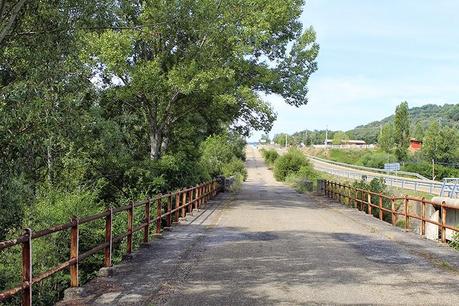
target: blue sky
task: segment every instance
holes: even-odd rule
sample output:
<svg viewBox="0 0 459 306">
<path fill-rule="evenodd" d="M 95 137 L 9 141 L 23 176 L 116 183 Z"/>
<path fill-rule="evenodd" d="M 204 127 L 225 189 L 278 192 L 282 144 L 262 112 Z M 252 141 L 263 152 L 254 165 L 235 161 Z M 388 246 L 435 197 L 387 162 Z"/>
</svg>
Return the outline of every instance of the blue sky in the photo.
<svg viewBox="0 0 459 306">
<path fill-rule="evenodd" d="M 310 78 L 309 86 L 308 105 L 297 108 L 286 105 L 280 97 L 272 96 L 266 97 L 278 114 L 278 118 L 269 136 L 282 132 L 290 133 L 306 129 L 322 129 L 347 130 L 359 125 L 383 118 L 393 113 L 396 105 L 405 100 L 409 103 L 410 107 L 432 103 L 436 104 L 459 103 L 459 1 L 451 0 L 373 0 L 307 0 L 301 20 L 305 27 L 312 25 L 317 33 L 317 40 L 320 45 L 318 61 L 319 70 Z M 258 140 L 261 133 L 254 133 L 249 140 Z"/>
</svg>

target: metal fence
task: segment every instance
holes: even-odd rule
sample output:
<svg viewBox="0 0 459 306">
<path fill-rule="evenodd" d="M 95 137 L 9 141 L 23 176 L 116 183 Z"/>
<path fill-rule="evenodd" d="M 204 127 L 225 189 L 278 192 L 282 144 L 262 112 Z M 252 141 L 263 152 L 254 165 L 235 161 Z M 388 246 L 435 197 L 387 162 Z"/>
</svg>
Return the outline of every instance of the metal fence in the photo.
<svg viewBox="0 0 459 306">
<path fill-rule="evenodd" d="M 422 191 L 427 192 L 431 194 L 435 194 L 440 195 L 441 191 L 443 187 L 443 183 L 441 182 L 426 181 L 409 179 L 400 177 L 398 178 L 394 177 L 375 174 L 371 174 L 363 173 L 357 171 L 340 169 L 335 169 L 314 165 L 315 169 L 324 172 L 337 176 L 344 177 L 349 179 L 360 180 L 364 177 L 369 179 L 378 178 L 383 178 L 386 184 L 392 187 L 397 187 L 405 189 L 410 189 L 416 191 Z"/>
<path fill-rule="evenodd" d="M 319 185 L 319 192 L 326 196 L 350 207 L 358 209 L 376 217 L 383 221 L 389 222 L 393 225 L 397 224 L 400 218 L 402 218 L 404 225 L 403 225 L 406 230 L 410 229 L 410 220 L 413 219 L 420 221 L 420 235 L 426 235 L 426 223 L 438 226 L 440 230 L 440 239 L 444 244 L 447 240 L 446 229 L 459 233 L 459 227 L 447 224 L 447 210 L 453 210 L 457 212 L 459 209 L 444 202 L 439 203 L 435 203 L 424 198 L 417 198 L 408 196 L 400 197 L 388 196 L 381 193 L 377 193 L 362 189 L 355 188 L 348 185 L 326 180 Z M 441 211 L 441 218 L 440 222 L 431 219 L 426 215 L 428 205 Z M 420 214 L 415 213 L 415 208 L 421 206 Z"/>
<path fill-rule="evenodd" d="M 15 239 L 0 242 L 0 251 L 22 244 L 22 283 L 16 287 L 0 292 L 0 302 L 17 294 L 22 291 L 22 305 L 32 305 L 32 286 L 38 283 L 58 272 L 68 268 L 70 273 L 70 287 L 79 287 L 79 263 L 90 256 L 103 251 L 104 255 L 103 263 L 104 267 L 110 267 L 112 263 L 112 247 L 114 243 L 120 242 L 126 238 L 126 253 L 131 254 L 133 246 L 133 233 L 143 230 L 143 242 L 148 243 L 150 235 L 150 224 L 156 225 L 155 233 L 160 235 L 162 220 L 169 227 L 180 218 L 206 204 L 208 200 L 216 195 L 219 187 L 217 181 L 213 180 L 197 186 L 162 195 L 158 195 L 152 199 L 148 198 L 144 201 L 138 202 L 131 202 L 125 206 L 117 208 L 111 208 L 99 214 L 78 218 L 73 218 L 71 222 L 54 226 L 34 233 L 31 229 L 25 229 L 24 235 Z M 36 276 L 32 272 L 32 240 L 70 229 L 70 252 L 68 260 Z M 84 253 L 80 253 L 79 247 L 80 225 L 96 221 L 97 220 L 105 220 L 105 241 L 95 246 Z M 127 232 L 113 238 L 112 231 L 112 223 L 114 215 L 119 214 L 127 211 Z M 135 208 L 143 208 L 141 224 L 134 224 L 134 214 Z"/>
</svg>

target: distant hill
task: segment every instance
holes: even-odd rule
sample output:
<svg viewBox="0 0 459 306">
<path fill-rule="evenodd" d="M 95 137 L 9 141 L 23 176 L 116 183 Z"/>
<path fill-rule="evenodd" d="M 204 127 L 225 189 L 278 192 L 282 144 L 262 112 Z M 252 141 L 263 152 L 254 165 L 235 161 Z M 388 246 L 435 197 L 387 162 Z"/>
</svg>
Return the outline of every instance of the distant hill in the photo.
<svg viewBox="0 0 459 306">
<path fill-rule="evenodd" d="M 431 121 L 435 120 L 439 121 L 442 125 L 446 125 L 452 127 L 459 128 L 459 104 L 450 104 L 440 105 L 428 104 L 423 106 L 410 108 L 409 113 L 412 127 L 412 131 L 415 125 L 419 123 L 422 127 L 427 128 Z M 351 130 L 347 131 L 351 138 L 364 140 L 368 143 L 376 143 L 381 126 L 394 120 L 394 114 L 379 121 L 372 122 L 365 125 L 358 126 Z"/>
</svg>

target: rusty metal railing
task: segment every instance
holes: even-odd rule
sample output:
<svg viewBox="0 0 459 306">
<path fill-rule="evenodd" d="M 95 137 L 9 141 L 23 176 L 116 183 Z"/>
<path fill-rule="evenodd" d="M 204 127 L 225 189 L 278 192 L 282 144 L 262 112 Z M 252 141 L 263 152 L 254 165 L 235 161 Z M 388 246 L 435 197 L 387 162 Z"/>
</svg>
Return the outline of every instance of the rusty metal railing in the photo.
<svg viewBox="0 0 459 306">
<path fill-rule="evenodd" d="M 163 217 L 167 227 L 172 226 L 172 216 L 176 221 L 204 205 L 217 194 L 218 184 L 216 179 L 202 184 L 151 198 L 138 202 L 131 202 L 125 206 L 117 208 L 111 208 L 99 214 L 78 218 L 72 218 L 71 222 L 54 226 L 34 233 L 30 228 L 25 229 L 23 235 L 15 239 L 0 242 L 0 252 L 4 250 L 20 244 L 22 248 L 22 283 L 16 287 L 0 292 L 0 302 L 22 292 L 22 305 L 32 305 L 32 286 L 36 284 L 58 272 L 68 268 L 70 273 L 70 287 L 79 287 L 79 263 L 90 256 L 103 251 L 104 256 L 103 263 L 104 268 L 112 266 L 112 258 L 113 244 L 119 242 L 126 238 L 126 253 L 131 254 L 133 247 L 133 233 L 143 230 L 143 242 L 148 243 L 150 235 L 150 227 L 152 223 L 156 225 L 156 234 L 160 234 Z M 70 229 L 70 252 L 68 260 L 36 276 L 32 272 L 32 240 Z M 83 253 L 79 253 L 79 226 L 88 223 L 101 219 L 105 219 L 105 241 Z M 112 234 L 113 216 L 123 212 L 127 212 L 127 231 L 115 237 Z M 141 224 L 136 225 L 134 221 L 134 208 L 144 207 L 143 220 Z M 167 204 L 163 205 L 165 199 Z M 153 210 L 154 215 L 150 216 Z"/>
<path fill-rule="evenodd" d="M 388 196 L 381 193 L 377 193 L 362 189 L 352 187 L 352 186 L 331 181 L 325 180 L 323 188 L 324 195 L 339 202 L 366 212 L 372 215 L 375 208 L 379 210 L 378 218 L 383 221 L 384 219 L 384 214 L 390 214 L 390 218 L 392 225 L 396 225 L 399 217 L 404 218 L 404 226 L 405 230 L 410 230 L 410 218 L 415 219 L 420 221 L 420 235 L 425 236 L 427 223 L 438 226 L 440 230 L 440 239 L 442 243 L 447 243 L 446 232 L 447 229 L 459 233 L 459 228 L 451 225 L 447 225 L 447 209 L 458 210 L 457 207 L 451 206 L 444 202 L 439 203 L 435 203 L 424 198 L 417 198 L 408 196 L 400 197 Z M 426 214 L 428 204 L 433 207 L 441 210 L 440 218 L 440 222 L 430 219 Z M 421 215 L 413 213 L 409 206 L 414 204 L 421 205 Z M 383 202 L 390 203 L 390 208 L 384 207 Z"/>
</svg>

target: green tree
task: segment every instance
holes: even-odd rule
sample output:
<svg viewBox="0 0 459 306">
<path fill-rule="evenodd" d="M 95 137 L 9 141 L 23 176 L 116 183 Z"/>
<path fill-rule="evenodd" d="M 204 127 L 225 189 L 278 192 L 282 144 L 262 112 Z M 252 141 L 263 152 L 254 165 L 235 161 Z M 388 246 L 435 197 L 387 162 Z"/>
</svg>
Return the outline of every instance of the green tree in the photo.
<svg viewBox="0 0 459 306">
<path fill-rule="evenodd" d="M 395 144 L 394 135 L 394 125 L 391 123 L 386 123 L 382 128 L 378 139 L 378 143 L 381 149 L 387 153 L 391 153 L 393 150 Z"/>
<path fill-rule="evenodd" d="M 319 48 L 315 41 L 315 33 L 311 27 L 303 31 L 299 19 L 304 1 L 294 0 L 277 3 L 265 0 L 247 1 L 234 0 L 224 1 L 188 1 L 122 1 L 124 9 L 118 14 L 117 25 L 120 30 L 110 30 L 88 36 L 87 42 L 90 46 L 87 58 L 93 60 L 93 68 L 98 69 L 109 87 L 114 88 L 123 102 L 140 111 L 145 119 L 145 129 L 148 134 L 151 159 L 158 159 L 167 148 L 175 129 L 189 116 L 204 116 L 216 122 L 232 125 L 245 136 L 250 129 L 269 130 L 275 117 L 269 105 L 260 99 L 258 92 L 279 94 L 291 105 L 299 106 L 307 103 L 307 84 L 309 77 L 317 68 L 315 61 Z"/>
<path fill-rule="evenodd" d="M 273 142 L 281 146 L 285 146 L 287 140 L 287 144 L 290 144 L 289 138 L 291 137 L 286 133 L 277 133 L 279 134 L 275 134 L 273 138 Z"/>
<path fill-rule="evenodd" d="M 423 143 L 422 152 L 426 159 L 429 161 L 433 159 L 439 162 L 447 163 L 455 161 L 457 158 L 456 153 L 458 148 L 459 142 L 458 140 L 459 136 L 457 131 L 451 128 L 447 127 L 441 127 L 437 121 L 432 121 L 432 122 L 426 132 Z"/>
<path fill-rule="evenodd" d="M 338 145 L 342 144 L 346 141 L 349 140 L 349 137 L 345 132 L 341 131 L 336 131 L 338 132 L 334 133 L 333 138 L 332 140 L 334 145 Z"/>
<path fill-rule="evenodd" d="M 413 137 L 418 140 L 423 140 L 425 133 L 425 128 L 421 122 L 421 121 L 418 120 L 412 129 L 412 137 Z"/>
<path fill-rule="evenodd" d="M 397 157 L 400 161 L 406 160 L 407 156 L 407 150 L 409 146 L 410 132 L 409 130 L 410 126 L 410 121 L 408 111 L 408 103 L 405 101 L 396 107 L 394 123 L 394 141 L 396 145 L 395 153 Z"/>
</svg>

